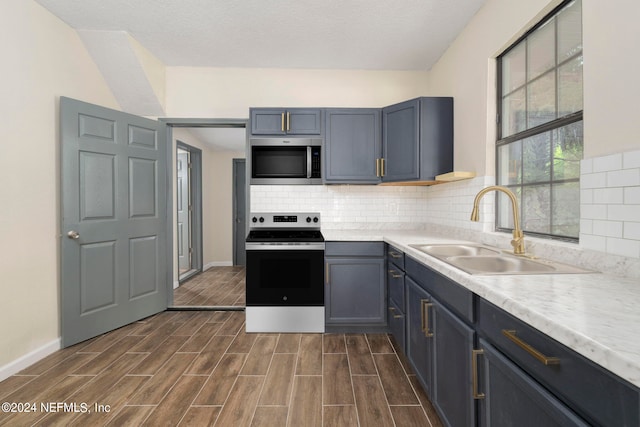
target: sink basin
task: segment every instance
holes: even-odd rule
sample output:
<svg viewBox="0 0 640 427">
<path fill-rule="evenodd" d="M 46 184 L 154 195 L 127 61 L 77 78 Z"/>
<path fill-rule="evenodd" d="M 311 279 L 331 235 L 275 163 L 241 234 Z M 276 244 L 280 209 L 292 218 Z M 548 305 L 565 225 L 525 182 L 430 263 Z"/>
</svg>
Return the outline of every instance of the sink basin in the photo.
<svg viewBox="0 0 640 427">
<path fill-rule="evenodd" d="M 496 255 L 500 254 L 500 250 L 496 249 L 492 249 L 482 246 L 462 244 L 436 244 L 432 245 L 410 245 L 410 246 L 430 255 L 437 257 L 468 256 L 491 255 Z"/>
<path fill-rule="evenodd" d="M 520 258 L 513 256 L 506 256 L 456 256 L 447 258 L 446 262 L 472 274 L 534 274 L 557 273 L 558 269 L 554 266 L 548 263 L 543 263 L 524 258 Z"/>
<path fill-rule="evenodd" d="M 441 260 L 470 274 L 479 275 L 510 275 L 543 274 L 564 274 L 591 273 L 591 271 L 568 265 L 541 259 L 533 259 L 505 253 L 498 249 L 480 245 L 466 244 L 423 244 L 419 245 L 408 245 L 418 250 Z"/>
</svg>

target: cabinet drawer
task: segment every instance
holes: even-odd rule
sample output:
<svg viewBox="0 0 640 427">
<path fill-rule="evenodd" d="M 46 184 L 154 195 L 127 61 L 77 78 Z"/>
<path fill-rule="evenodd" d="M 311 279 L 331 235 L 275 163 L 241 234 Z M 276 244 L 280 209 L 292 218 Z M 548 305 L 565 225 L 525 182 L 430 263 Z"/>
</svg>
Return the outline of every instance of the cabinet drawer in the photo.
<svg viewBox="0 0 640 427">
<path fill-rule="evenodd" d="M 389 301 L 388 323 L 390 331 L 396 341 L 397 344 L 402 351 L 402 352 L 406 352 L 405 343 L 405 314 L 393 301 Z"/>
<path fill-rule="evenodd" d="M 384 256 L 384 242 L 357 242 L 353 241 L 345 242 L 338 242 L 334 241 L 325 243 L 325 256 L 363 256 L 380 257 Z"/>
<path fill-rule="evenodd" d="M 405 273 L 397 266 L 394 263 L 387 261 L 387 285 L 390 299 L 394 301 L 395 305 L 404 313 L 405 309 L 405 290 L 404 283 Z"/>
<path fill-rule="evenodd" d="M 387 245 L 387 259 L 397 265 L 400 270 L 405 271 L 405 258 L 404 253 L 400 250 L 391 245 Z"/>
<path fill-rule="evenodd" d="M 467 289 L 423 265 L 409 256 L 405 257 L 405 273 L 414 280 L 424 289 L 435 297 L 444 305 L 455 313 L 468 323 L 474 323 L 474 314 L 473 293 Z"/>
<path fill-rule="evenodd" d="M 480 300 L 478 307 L 478 322 L 479 332 L 518 365 L 593 425 L 614 426 L 640 426 L 640 390 L 572 350 L 485 300 Z"/>
</svg>

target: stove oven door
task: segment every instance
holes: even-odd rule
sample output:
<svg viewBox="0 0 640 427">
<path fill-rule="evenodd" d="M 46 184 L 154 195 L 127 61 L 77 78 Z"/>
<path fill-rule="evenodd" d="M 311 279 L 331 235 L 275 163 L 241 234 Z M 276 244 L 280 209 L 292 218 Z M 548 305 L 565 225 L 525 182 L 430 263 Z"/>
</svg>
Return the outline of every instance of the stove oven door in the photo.
<svg viewBox="0 0 640 427">
<path fill-rule="evenodd" d="M 324 250 L 304 249 L 304 246 L 299 246 L 294 249 L 247 249 L 246 270 L 246 306 L 324 306 L 324 273 L 323 269 L 324 261 Z"/>
</svg>

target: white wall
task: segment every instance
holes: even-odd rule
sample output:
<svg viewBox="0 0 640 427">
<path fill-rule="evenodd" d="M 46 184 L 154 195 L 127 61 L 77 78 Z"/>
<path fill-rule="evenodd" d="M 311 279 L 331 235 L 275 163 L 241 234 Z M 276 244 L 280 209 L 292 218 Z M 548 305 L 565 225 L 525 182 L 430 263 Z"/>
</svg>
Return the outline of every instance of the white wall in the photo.
<svg viewBox="0 0 640 427">
<path fill-rule="evenodd" d="M 58 192 L 60 169 L 58 101 L 62 95 L 118 109 L 117 103 L 75 31 L 31 0 L 3 0 L 0 4 L 0 38 L 2 42 L 2 70 L 0 108 L 3 126 L 3 146 L 0 158 L 0 204 L 2 211 L 0 218 L 0 268 L 2 275 L 0 282 L 0 323 L 3 327 L 0 337 L 0 377 L 7 372 L 3 367 L 21 357 L 55 350 L 59 344 L 59 269 L 60 209 Z"/>
</svg>

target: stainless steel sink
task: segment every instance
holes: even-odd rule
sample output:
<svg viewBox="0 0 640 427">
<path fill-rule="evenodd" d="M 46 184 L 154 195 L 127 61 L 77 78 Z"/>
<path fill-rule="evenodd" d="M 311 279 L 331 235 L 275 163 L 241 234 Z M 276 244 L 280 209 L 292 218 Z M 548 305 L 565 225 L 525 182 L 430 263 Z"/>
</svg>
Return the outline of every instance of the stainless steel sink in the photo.
<svg viewBox="0 0 640 427">
<path fill-rule="evenodd" d="M 488 248 L 483 246 L 462 244 L 433 244 L 431 245 L 410 245 L 410 246 L 430 255 L 437 257 L 467 256 L 490 255 L 499 255 L 501 250 Z"/>
<path fill-rule="evenodd" d="M 503 252 L 498 249 L 480 245 L 462 244 L 434 244 L 432 245 L 408 245 L 422 252 L 435 257 L 470 274 L 479 275 L 506 275 L 561 274 L 591 273 L 591 271 L 569 265 L 536 258 L 531 258 L 524 256 L 516 256 Z"/>
</svg>

